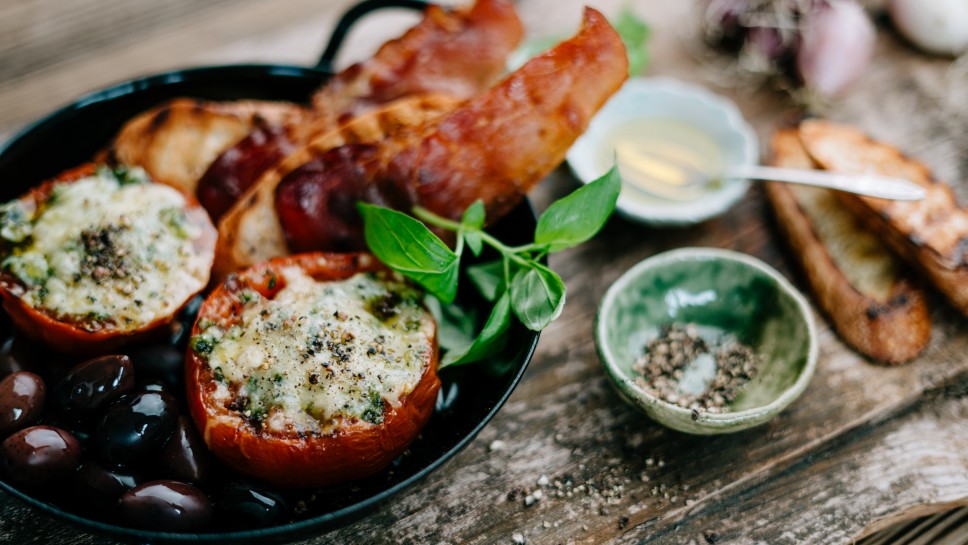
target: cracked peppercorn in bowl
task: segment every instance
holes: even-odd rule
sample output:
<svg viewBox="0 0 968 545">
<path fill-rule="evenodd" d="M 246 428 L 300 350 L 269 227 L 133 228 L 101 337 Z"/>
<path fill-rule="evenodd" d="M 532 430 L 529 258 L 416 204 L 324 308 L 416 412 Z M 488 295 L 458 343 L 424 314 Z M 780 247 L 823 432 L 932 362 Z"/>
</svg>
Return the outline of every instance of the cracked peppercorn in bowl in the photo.
<svg viewBox="0 0 968 545">
<path fill-rule="evenodd" d="M 735 432 L 766 423 L 792 403 L 805 389 L 813 375 L 818 355 L 817 334 L 811 311 L 803 296 L 777 271 L 761 261 L 742 253 L 710 248 L 683 248 L 653 256 L 632 267 L 609 288 L 600 304 L 595 329 L 596 345 L 607 374 L 622 398 L 662 425 L 687 433 L 712 434 Z"/>
</svg>

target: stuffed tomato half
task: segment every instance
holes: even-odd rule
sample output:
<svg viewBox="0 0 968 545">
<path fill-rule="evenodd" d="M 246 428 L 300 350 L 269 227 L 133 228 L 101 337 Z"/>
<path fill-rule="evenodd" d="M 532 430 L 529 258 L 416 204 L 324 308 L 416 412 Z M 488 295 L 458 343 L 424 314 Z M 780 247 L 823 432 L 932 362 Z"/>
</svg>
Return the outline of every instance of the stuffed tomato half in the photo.
<svg viewBox="0 0 968 545">
<path fill-rule="evenodd" d="M 435 320 L 422 303 L 423 293 L 368 255 L 309 253 L 276 259 L 229 276 L 205 301 L 194 326 L 185 364 L 189 409 L 210 450 L 222 461 L 242 472 L 282 487 L 315 487 L 371 476 L 386 467 L 413 441 L 431 416 L 440 382 L 436 373 L 438 354 Z"/>
<path fill-rule="evenodd" d="M 89 163 L 68 171 L 0 207 L 0 295 L 11 318 L 22 333 L 64 353 L 102 353 L 146 336 L 171 321 L 185 304 L 208 284 L 217 234 L 206 212 L 194 199 L 169 186 L 151 182 L 142 169 L 109 168 Z"/>
</svg>

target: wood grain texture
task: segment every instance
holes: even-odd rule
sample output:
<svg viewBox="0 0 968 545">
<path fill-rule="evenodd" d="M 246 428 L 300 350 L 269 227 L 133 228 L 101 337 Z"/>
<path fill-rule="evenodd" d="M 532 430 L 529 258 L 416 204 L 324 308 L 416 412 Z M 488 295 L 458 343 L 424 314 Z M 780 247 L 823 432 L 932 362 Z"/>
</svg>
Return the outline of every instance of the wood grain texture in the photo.
<svg viewBox="0 0 968 545">
<path fill-rule="evenodd" d="M 780 242 L 761 189 L 754 188 L 747 198 L 723 217 L 683 230 L 650 229 L 615 217 L 596 240 L 551 258 L 569 288 L 568 303 L 561 318 L 546 331 L 525 378 L 500 414 L 467 449 L 424 481 L 359 522 L 304 543 L 509 543 L 518 532 L 530 543 L 778 543 L 844 544 L 905 517 L 918 516 L 968 500 L 968 323 L 934 294 L 930 301 L 936 326 L 928 350 L 909 365 L 889 369 L 871 364 L 845 346 L 819 315 L 821 351 L 817 374 L 802 398 L 766 426 L 729 436 L 700 438 L 665 430 L 623 403 L 607 383 L 594 348 L 592 325 L 597 304 L 609 284 L 640 259 L 680 246 L 717 246 L 749 253 L 769 262 L 804 288 Z M 336 16 L 350 1 L 299 0 L 191 3 L 103 0 L 5 0 L 0 11 L 0 71 L 0 135 L 80 94 L 123 78 L 172 67 L 211 62 L 266 60 L 311 63 Z M 832 119 L 853 123 L 930 164 L 968 203 L 968 103 L 968 65 L 925 56 L 908 49 L 890 30 L 880 30 L 876 60 L 854 93 L 825 112 Z M 674 0 L 638 0 L 632 7 L 654 26 L 652 72 L 700 83 L 735 100 L 764 143 L 777 125 L 802 113 L 786 96 L 766 89 L 753 91 L 692 46 L 691 3 Z M 104 544 L 113 542 L 86 534 L 27 508 L 9 496 L 0 496 L 0 543 Z M 579 1 L 523 0 L 518 5 L 528 28 L 541 34 L 568 33 L 580 15 Z M 406 17 L 380 15 L 351 37 L 349 57 L 370 51 Z M 562 168 L 532 195 L 539 208 L 577 186 Z M 142 17 L 155 21 L 131 23 L 136 30 L 106 37 L 113 26 Z M 623 1 L 594 2 L 608 14 L 616 14 Z M 46 35 L 54 27 L 80 43 L 64 46 L 66 38 Z M 9 23 L 14 14 L 23 25 Z M 537 484 L 543 474 L 550 484 Z"/>
</svg>

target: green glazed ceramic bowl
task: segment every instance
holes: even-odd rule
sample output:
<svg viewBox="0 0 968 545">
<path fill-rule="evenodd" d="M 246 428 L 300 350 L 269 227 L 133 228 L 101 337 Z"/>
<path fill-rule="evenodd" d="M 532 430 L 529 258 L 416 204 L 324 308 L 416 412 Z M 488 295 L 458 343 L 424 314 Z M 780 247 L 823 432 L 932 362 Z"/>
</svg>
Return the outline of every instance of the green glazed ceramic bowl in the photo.
<svg viewBox="0 0 968 545">
<path fill-rule="evenodd" d="M 739 431 L 764 423 L 779 413 L 802 393 L 814 373 L 818 354 L 817 335 L 810 308 L 802 295 L 778 272 L 761 261 L 741 253 L 711 248 L 686 248 L 660 254 L 640 262 L 615 282 L 605 294 L 598 312 L 595 329 L 597 348 L 607 373 L 623 398 L 663 425 L 684 432 L 696 434 L 715 434 Z M 758 372 L 723 413 L 693 412 L 648 394 L 636 384 L 632 368 L 647 343 L 658 336 L 660 328 L 674 322 L 697 324 L 701 330 L 730 334 L 751 347 L 761 356 Z"/>
</svg>

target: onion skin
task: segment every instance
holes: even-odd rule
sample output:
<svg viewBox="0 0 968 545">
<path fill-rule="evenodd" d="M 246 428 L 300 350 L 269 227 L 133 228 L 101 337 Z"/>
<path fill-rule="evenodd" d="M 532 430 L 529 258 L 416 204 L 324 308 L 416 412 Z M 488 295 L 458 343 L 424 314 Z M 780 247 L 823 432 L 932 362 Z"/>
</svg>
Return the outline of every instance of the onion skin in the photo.
<svg viewBox="0 0 968 545">
<path fill-rule="evenodd" d="M 855 82 L 871 60 L 876 37 L 875 27 L 859 4 L 845 0 L 830 0 L 827 6 L 820 8 L 802 23 L 800 48 L 797 53 L 796 64 L 798 76 L 806 87 L 827 97 L 841 96 Z"/>
<path fill-rule="evenodd" d="M 889 0 L 887 4 L 888 11 L 896 28 L 906 39 L 919 48 L 932 54 L 956 56 L 968 50 L 968 3 L 963 0 Z"/>
</svg>

